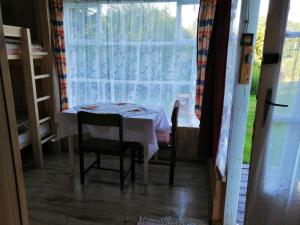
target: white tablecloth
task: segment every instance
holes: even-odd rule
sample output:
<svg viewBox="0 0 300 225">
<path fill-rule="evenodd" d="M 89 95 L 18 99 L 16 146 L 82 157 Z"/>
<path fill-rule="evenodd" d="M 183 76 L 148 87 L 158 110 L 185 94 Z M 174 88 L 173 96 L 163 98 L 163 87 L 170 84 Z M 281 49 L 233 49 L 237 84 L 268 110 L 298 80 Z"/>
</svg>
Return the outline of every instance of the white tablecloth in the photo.
<svg viewBox="0 0 300 225">
<path fill-rule="evenodd" d="M 161 107 L 155 106 L 147 106 L 143 107 L 132 104 L 115 103 L 117 104 L 109 103 L 98 103 L 91 105 L 84 105 L 75 107 L 61 113 L 58 118 L 59 122 L 58 132 L 58 138 L 62 138 L 68 136 L 78 134 L 77 123 L 77 111 L 86 111 L 96 113 L 120 113 L 123 117 L 124 141 L 132 141 L 139 142 L 148 147 L 148 160 L 158 151 L 158 141 L 156 133 L 160 133 L 159 137 L 161 136 L 168 137 L 170 132 L 170 127 L 165 112 Z M 87 126 L 86 130 L 91 136 L 96 137 L 112 139 L 117 139 L 118 135 L 117 128 L 98 127 L 92 126 Z"/>
</svg>

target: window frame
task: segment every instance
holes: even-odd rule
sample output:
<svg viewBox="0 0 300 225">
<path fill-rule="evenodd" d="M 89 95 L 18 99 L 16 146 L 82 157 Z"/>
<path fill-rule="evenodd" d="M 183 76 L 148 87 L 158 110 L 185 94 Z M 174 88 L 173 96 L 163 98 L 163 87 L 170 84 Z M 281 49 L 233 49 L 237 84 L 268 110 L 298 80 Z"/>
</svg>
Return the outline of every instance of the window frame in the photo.
<svg viewBox="0 0 300 225">
<path fill-rule="evenodd" d="M 96 60 L 99 60 L 101 47 L 112 45 L 116 45 L 124 47 L 127 46 L 137 45 L 139 49 L 143 46 L 151 45 L 152 46 L 156 45 L 161 47 L 172 46 L 175 48 L 180 45 L 192 48 L 192 54 L 196 59 L 192 61 L 190 79 L 185 81 L 172 79 L 173 80 L 140 80 L 138 75 L 132 80 L 122 79 L 124 80 L 112 79 L 104 79 L 99 77 L 93 78 L 88 78 L 86 74 L 84 78 L 72 77 L 68 76 L 67 80 L 68 82 L 68 95 L 73 96 L 72 86 L 77 85 L 81 82 L 84 82 L 85 90 L 85 101 L 87 102 L 88 87 L 93 84 L 97 84 L 97 99 L 100 101 L 105 101 L 107 95 L 106 90 L 106 85 L 110 84 L 110 88 L 111 99 L 114 99 L 115 88 L 115 84 L 120 84 L 125 83 L 129 85 L 131 84 L 135 85 L 135 89 L 139 84 L 147 84 L 145 85 L 153 84 L 160 85 L 160 87 L 170 85 L 172 90 L 172 97 L 178 98 L 177 90 L 184 86 L 189 86 L 191 91 L 196 88 L 196 81 L 197 71 L 196 58 L 197 52 L 196 39 L 185 39 L 182 34 L 182 7 L 186 5 L 197 5 L 200 3 L 196 0 L 152 0 L 148 1 L 141 1 L 148 3 L 153 3 L 176 2 L 176 32 L 174 40 L 161 42 L 121 42 L 110 42 L 108 43 L 102 40 L 100 34 L 103 33 L 101 20 L 97 18 L 97 24 L 96 39 L 75 39 L 72 37 L 67 36 L 66 41 L 68 42 L 68 46 L 74 47 L 95 46 L 96 52 Z M 97 14 L 102 16 L 102 4 L 114 4 L 128 2 L 126 1 L 103 1 L 81 2 L 64 1 L 64 8 L 67 4 L 68 9 L 79 8 L 93 8 L 97 9 Z M 188 116 L 194 116 L 195 118 L 183 123 L 179 120 L 179 126 L 186 127 L 198 127 L 199 125 L 194 114 L 194 108 L 190 108 L 192 104 L 187 107 L 189 107 L 188 114 L 193 114 Z M 188 98 L 193 102 L 195 98 L 195 92 L 190 93 L 184 93 L 190 96 Z M 64 10 L 65 18 L 70 18 L 69 10 Z M 68 23 L 65 23 L 65 30 L 68 32 L 70 28 Z M 70 49 L 66 47 L 66 58 L 70 53 Z M 159 98 L 161 103 L 163 98 L 161 90 Z M 69 103 L 71 107 L 75 105 L 70 98 Z M 147 85 L 147 96 L 149 96 L 150 89 Z M 96 73 L 99 74 L 99 67 L 97 67 Z M 101 88 L 102 94 L 98 93 Z"/>
</svg>

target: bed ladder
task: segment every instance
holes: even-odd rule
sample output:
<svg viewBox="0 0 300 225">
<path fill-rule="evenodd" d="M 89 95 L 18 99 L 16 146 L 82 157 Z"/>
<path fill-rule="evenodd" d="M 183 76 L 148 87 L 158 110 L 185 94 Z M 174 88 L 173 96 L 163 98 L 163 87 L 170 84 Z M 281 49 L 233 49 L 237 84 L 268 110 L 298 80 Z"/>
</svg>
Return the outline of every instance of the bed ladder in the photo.
<svg viewBox="0 0 300 225">
<path fill-rule="evenodd" d="M 42 169 L 44 165 L 42 145 L 56 138 L 56 136 L 54 133 L 54 126 L 53 115 L 49 115 L 43 118 L 40 118 L 39 109 L 39 104 L 46 102 L 48 109 L 53 108 L 53 101 L 52 90 L 48 88 L 42 92 L 47 91 L 48 93 L 42 96 L 37 96 L 37 81 L 42 79 L 46 81 L 48 78 L 48 82 L 52 82 L 50 71 L 51 71 L 51 60 L 49 52 L 43 51 L 36 52 L 32 50 L 30 30 L 26 28 L 21 28 L 21 39 L 22 57 L 26 94 L 27 104 L 29 120 L 31 128 L 32 142 L 33 153 L 34 159 L 34 163 Z M 47 122 L 50 124 L 50 131 L 42 139 L 40 132 L 40 125 Z M 35 74 L 35 59 L 39 59 L 42 60 L 41 68 L 42 74 Z"/>
</svg>

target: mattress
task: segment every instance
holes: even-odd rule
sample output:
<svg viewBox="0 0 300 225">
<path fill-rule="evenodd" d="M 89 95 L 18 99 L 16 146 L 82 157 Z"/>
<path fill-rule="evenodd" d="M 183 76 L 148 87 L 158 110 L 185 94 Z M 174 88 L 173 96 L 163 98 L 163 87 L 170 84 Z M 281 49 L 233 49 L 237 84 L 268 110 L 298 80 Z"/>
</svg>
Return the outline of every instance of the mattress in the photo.
<svg viewBox="0 0 300 225">
<path fill-rule="evenodd" d="M 20 119 L 22 120 L 18 120 L 18 137 L 20 149 L 22 149 L 27 146 L 31 144 L 31 130 L 29 121 L 26 119 Z M 40 134 L 41 138 L 42 138 L 48 135 L 50 131 L 50 126 L 49 122 L 45 122 L 40 125 Z"/>
<path fill-rule="evenodd" d="M 20 45 L 20 41 L 15 39 L 7 39 L 7 38 L 5 39 L 6 45 L 6 51 L 8 55 L 20 55 L 22 54 L 22 50 Z M 39 52 L 43 51 L 42 46 L 38 44 L 32 44 L 32 51 L 35 52 Z"/>
</svg>

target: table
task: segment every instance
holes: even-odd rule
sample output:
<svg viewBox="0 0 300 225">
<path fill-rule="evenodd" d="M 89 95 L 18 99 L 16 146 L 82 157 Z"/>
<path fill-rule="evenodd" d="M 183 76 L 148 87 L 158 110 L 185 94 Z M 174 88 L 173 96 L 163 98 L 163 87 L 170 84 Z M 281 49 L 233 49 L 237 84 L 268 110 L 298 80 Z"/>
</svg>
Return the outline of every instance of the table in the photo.
<svg viewBox="0 0 300 225">
<path fill-rule="evenodd" d="M 86 111 L 96 113 L 117 113 L 123 116 L 124 141 L 140 142 L 144 148 L 144 182 L 147 186 L 148 180 L 148 163 L 151 158 L 158 150 L 158 141 L 166 141 L 170 133 L 170 126 L 164 110 L 159 106 L 142 106 L 134 104 L 124 103 L 95 103 L 97 104 L 82 105 L 72 108 L 61 113 L 58 117 L 58 138 L 68 137 L 69 156 L 70 160 L 72 173 L 74 173 L 74 137 L 77 133 L 77 111 Z M 116 128 L 110 128 L 87 126 L 86 131 L 90 136 L 111 139 L 118 139 L 118 134 Z"/>
</svg>

